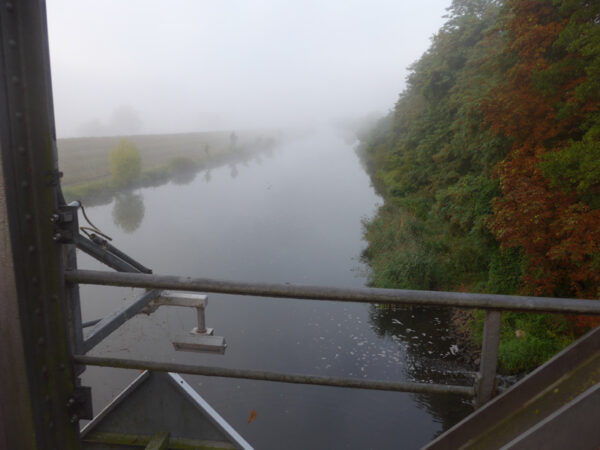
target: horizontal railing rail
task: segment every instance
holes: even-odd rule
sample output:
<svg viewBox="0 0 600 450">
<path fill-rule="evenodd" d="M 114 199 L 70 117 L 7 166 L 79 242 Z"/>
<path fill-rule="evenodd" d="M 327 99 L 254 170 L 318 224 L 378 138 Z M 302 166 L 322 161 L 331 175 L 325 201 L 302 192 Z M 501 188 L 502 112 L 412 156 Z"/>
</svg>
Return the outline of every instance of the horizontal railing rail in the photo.
<svg viewBox="0 0 600 450">
<path fill-rule="evenodd" d="M 517 311 L 540 312 L 585 315 L 600 315 L 600 301 L 559 298 L 516 296 L 454 292 L 409 290 L 370 288 L 342 288 L 285 284 L 252 283 L 201 278 L 135 273 L 82 270 L 65 271 L 66 282 L 113 286 L 179 290 L 253 296 L 303 299 L 345 302 L 353 302 L 415 306 L 435 306 Z"/>
<path fill-rule="evenodd" d="M 149 370 L 218 377 L 256 380 L 297 384 L 305 384 L 340 387 L 415 393 L 454 394 L 473 396 L 475 391 L 473 386 L 460 386 L 430 383 L 396 382 L 321 376 L 241 369 L 233 369 L 216 367 L 192 365 L 169 362 L 162 362 L 121 358 L 111 358 L 98 356 L 78 355 L 72 355 L 75 363 L 98 366 L 128 369 Z"/>
<path fill-rule="evenodd" d="M 473 293 L 366 288 L 344 288 L 282 284 L 255 283 L 141 273 L 96 271 L 88 270 L 73 270 L 64 272 L 67 283 L 75 283 L 154 289 L 150 293 L 164 289 L 239 295 L 246 296 L 395 305 L 402 306 L 429 306 L 482 309 L 486 311 L 479 371 L 473 386 L 446 385 L 427 383 L 377 381 L 258 371 L 197 366 L 173 363 L 82 355 L 73 355 L 74 363 L 103 366 L 177 372 L 190 374 L 281 382 L 420 393 L 435 393 L 458 394 L 475 396 L 475 406 L 481 406 L 489 400 L 494 394 L 501 321 L 501 311 L 518 311 L 534 313 L 554 313 L 580 315 L 600 315 L 600 302 L 592 300 L 483 294 Z M 93 339 L 87 339 L 84 353 L 130 317 L 144 302 L 136 301 L 126 312 L 119 312 L 97 324 L 98 330 Z"/>
</svg>

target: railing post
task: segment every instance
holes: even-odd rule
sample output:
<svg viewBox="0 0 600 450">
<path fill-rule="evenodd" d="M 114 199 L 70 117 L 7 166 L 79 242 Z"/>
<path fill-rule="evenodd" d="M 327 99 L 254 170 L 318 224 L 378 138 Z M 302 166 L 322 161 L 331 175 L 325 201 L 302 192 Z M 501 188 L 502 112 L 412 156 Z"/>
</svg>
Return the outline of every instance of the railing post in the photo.
<svg viewBox="0 0 600 450">
<path fill-rule="evenodd" d="M 475 406 L 477 409 L 491 399 L 495 389 L 495 381 L 497 365 L 501 320 L 501 312 L 496 310 L 486 310 L 485 316 L 480 366 L 476 384 L 476 391 Z"/>
<path fill-rule="evenodd" d="M 198 307 L 196 308 L 197 312 L 197 326 L 194 332 L 201 334 L 206 333 L 207 329 L 206 330 L 205 315 L 205 308 L 203 307 Z"/>
</svg>

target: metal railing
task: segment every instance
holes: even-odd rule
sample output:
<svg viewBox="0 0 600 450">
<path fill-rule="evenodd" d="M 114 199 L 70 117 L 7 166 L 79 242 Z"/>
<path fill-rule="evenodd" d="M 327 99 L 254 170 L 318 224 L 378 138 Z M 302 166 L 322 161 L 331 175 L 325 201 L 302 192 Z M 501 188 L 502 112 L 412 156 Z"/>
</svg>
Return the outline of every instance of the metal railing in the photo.
<svg viewBox="0 0 600 450">
<path fill-rule="evenodd" d="M 587 300 L 447 292 L 368 288 L 348 289 L 331 287 L 282 284 L 251 283 L 201 278 L 160 275 L 136 272 L 115 272 L 84 270 L 71 270 L 65 272 L 66 283 L 146 288 L 150 289 L 131 305 L 104 320 L 105 326 L 99 328 L 84 344 L 86 351 L 134 314 L 140 311 L 163 289 L 260 297 L 288 298 L 321 301 L 353 302 L 409 306 L 434 306 L 482 309 L 486 311 L 479 371 L 473 386 L 464 386 L 424 383 L 375 381 L 237 369 L 197 366 L 173 363 L 153 362 L 122 358 L 109 358 L 75 353 L 73 360 L 80 364 L 136 369 L 145 369 L 211 376 L 249 379 L 282 382 L 421 393 L 440 393 L 469 395 L 474 397 L 476 406 L 481 406 L 491 398 L 494 392 L 502 311 L 542 312 L 568 314 L 600 315 L 600 302 Z M 94 255 L 102 261 L 101 255 Z"/>
</svg>

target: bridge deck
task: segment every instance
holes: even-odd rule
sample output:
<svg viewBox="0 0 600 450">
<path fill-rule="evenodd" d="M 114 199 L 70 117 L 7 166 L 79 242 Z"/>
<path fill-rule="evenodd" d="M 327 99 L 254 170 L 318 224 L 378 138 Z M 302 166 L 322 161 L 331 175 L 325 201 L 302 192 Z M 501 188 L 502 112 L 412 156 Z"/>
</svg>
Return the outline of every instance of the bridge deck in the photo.
<svg viewBox="0 0 600 450">
<path fill-rule="evenodd" d="M 595 355 L 552 384 L 546 387 L 543 391 L 533 398 L 525 402 L 522 407 L 488 429 L 484 430 L 476 437 L 461 448 L 468 449 L 485 449 L 500 448 L 519 436 L 589 389 L 600 382 L 600 349 Z"/>
<path fill-rule="evenodd" d="M 556 449 L 597 449 L 600 442 L 600 427 L 597 422 L 600 415 L 600 327 L 597 327 L 525 377 L 517 383 L 424 447 L 428 450 L 463 449 L 529 449 L 533 448 Z"/>
</svg>

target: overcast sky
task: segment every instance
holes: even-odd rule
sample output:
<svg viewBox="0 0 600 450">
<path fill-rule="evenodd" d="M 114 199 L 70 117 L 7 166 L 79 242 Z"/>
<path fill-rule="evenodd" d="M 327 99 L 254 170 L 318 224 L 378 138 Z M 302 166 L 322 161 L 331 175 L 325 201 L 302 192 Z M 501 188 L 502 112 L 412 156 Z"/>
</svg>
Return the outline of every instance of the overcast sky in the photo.
<svg viewBox="0 0 600 450">
<path fill-rule="evenodd" d="M 86 135 L 177 132 L 298 125 L 332 119 L 360 117 L 373 112 L 384 113 L 391 109 L 405 85 L 406 70 L 429 46 L 430 38 L 444 22 L 443 15 L 451 0 L 310 0 L 284 1 L 250 0 L 244 1 L 164 0 L 160 2 L 149 0 L 47 0 L 55 110 L 58 137 Z"/>
</svg>

